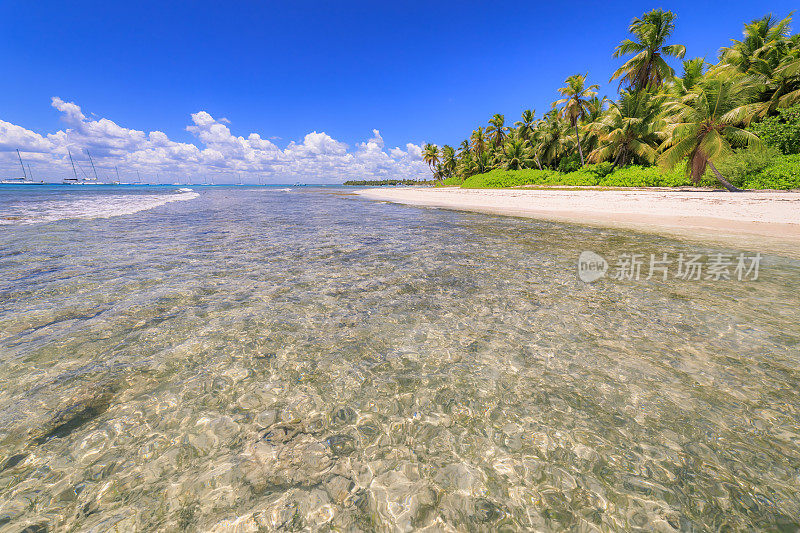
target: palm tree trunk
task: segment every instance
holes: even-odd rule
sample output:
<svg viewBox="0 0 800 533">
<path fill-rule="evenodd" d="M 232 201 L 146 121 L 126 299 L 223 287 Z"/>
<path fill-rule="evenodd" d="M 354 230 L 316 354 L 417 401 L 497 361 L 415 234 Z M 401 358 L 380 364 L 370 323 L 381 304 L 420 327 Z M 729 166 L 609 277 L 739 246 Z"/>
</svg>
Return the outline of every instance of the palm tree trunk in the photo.
<svg viewBox="0 0 800 533">
<path fill-rule="evenodd" d="M 619 162 L 620 158 L 622 152 L 619 152 L 614 159 L 612 165 L 612 171 L 614 170 Z"/>
<path fill-rule="evenodd" d="M 581 146 L 578 127 L 577 122 L 574 127 L 575 127 L 576 136 L 577 140 L 578 148 L 581 162 L 581 166 L 584 166 L 584 159 Z"/>
<path fill-rule="evenodd" d="M 716 168 L 711 161 L 708 161 L 708 164 L 714 173 L 718 181 L 730 192 L 743 192 L 742 189 L 737 188 L 725 179 L 722 175 Z"/>
<path fill-rule="evenodd" d="M 538 155 L 539 154 L 535 154 L 535 160 L 540 171 L 541 169 L 542 171 L 542 166 L 539 160 Z"/>
</svg>

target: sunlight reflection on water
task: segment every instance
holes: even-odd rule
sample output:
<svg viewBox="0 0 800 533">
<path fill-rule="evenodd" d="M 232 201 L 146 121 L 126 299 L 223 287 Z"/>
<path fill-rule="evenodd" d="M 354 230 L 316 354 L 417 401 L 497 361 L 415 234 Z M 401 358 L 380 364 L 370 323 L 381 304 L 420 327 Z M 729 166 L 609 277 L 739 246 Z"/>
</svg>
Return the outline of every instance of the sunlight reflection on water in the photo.
<svg viewBox="0 0 800 533">
<path fill-rule="evenodd" d="M 372 203 L 324 190 L 218 189 L 197 190 L 201 197 L 119 217 L 4 227 L 0 244 L 0 532 L 40 524 L 53 529 L 118 530 L 397 529 L 511 530 L 585 528 L 660 530 L 797 528 L 800 514 L 800 372 L 799 262 L 766 255 L 759 282 L 601 280 L 591 285 L 578 281 L 574 265 L 580 251 L 670 253 L 718 250 L 660 237 L 527 220 Z"/>
</svg>

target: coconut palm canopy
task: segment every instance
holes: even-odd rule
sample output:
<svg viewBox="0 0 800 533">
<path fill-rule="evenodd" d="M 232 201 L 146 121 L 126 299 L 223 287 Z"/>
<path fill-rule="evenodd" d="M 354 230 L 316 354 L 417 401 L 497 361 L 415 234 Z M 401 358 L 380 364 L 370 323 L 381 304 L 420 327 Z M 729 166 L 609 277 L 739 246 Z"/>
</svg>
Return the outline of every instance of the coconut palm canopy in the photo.
<svg viewBox="0 0 800 533">
<path fill-rule="evenodd" d="M 738 149 L 759 144 L 759 140 L 747 125 L 776 115 L 780 110 L 800 103 L 800 35 L 791 33 L 792 15 L 780 19 L 770 14 L 743 24 L 743 36 L 721 47 L 717 64 L 700 57 L 685 59 L 686 47 L 671 41 L 678 19 L 675 13 L 657 8 L 633 19 L 629 27 L 631 36 L 622 40 L 612 52 L 612 57 L 625 59 L 610 79 L 619 81 L 619 91 L 615 98 L 600 97 L 598 85 L 587 83 L 588 73 L 570 75 L 556 91 L 560 96 L 542 118 L 537 119 L 534 109 L 526 109 L 512 127 L 507 125 L 504 114 L 494 114 L 485 126 L 479 126 L 469 134 L 452 156 L 429 144 L 423 148 L 423 159 L 437 176 L 462 181 L 472 175 L 496 168 L 515 170 L 527 168 L 562 170 L 592 164 L 607 163 L 613 167 L 632 164 L 673 166 L 684 165 L 695 183 L 705 176 L 711 176 L 730 190 L 734 189 L 715 165 L 720 158 Z"/>
<path fill-rule="evenodd" d="M 660 160 L 666 167 L 672 167 L 685 161 L 687 173 L 697 184 L 709 165 L 722 185 L 729 190 L 736 190 L 719 173 L 713 162 L 730 153 L 734 146 L 748 146 L 760 143 L 758 137 L 738 126 L 748 122 L 758 104 L 752 102 L 753 86 L 744 78 L 723 75 L 703 81 L 697 90 L 679 100 L 668 103 L 668 112 L 672 120 L 667 129 L 667 134 Z"/>
<path fill-rule="evenodd" d="M 611 80 L 618 79 L 632 89 L 636 90 L 660 88 L 664 81 L 670 79 L 674 76 L 674 69 L 665 61 L 665 56 L 670 57 L 683 58 L 686 52 L 685 46 L 665 43 L 674 31 L 675 13 L 656 9 L 632 21 L 629 31 L 634 35 L 634 39 L 625 39 L 618 45 L 613 54 L 614 58 L 635 54 L 612 74 Z"/>
</svg>

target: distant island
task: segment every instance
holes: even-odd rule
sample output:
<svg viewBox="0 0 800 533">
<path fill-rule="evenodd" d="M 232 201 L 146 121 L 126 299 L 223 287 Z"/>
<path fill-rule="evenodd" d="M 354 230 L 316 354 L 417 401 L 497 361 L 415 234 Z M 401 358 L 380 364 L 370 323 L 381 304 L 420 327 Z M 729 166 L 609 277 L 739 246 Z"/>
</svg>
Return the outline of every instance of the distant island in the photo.
<svg viewBox="0 0 800 533">
<path fill-rule="evenodd" d="M 407 179 L 397 180 L 388 179 L 384 180 L 349 180 L 344 182 L 343 185 L 348 186 L 396 186 L 400 185 L 413 186 L 432 186 L 438 181 L 434 180 L 419 180 Z"/>
</svg>

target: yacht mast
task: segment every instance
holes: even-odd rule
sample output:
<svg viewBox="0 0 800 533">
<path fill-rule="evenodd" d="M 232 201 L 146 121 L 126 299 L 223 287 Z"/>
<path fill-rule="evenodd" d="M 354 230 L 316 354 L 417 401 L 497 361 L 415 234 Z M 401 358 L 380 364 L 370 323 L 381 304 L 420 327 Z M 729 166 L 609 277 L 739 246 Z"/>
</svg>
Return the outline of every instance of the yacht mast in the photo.
<svg viewBox="0 0 800 533">
<path fill-rule="evenodd" d="M 78 181 L 78 178 L 73 159 L 71 155 L 71 152 L 68 148 L 68 152 L 70 160 L 72 166 L 73 172 L 76 182 Z"/>
<path fill-rule="evenodd" d="M 91 165 L 94 173 L 95 179 L 97 181 L 99 181 L 98 178 L 95 166 L 94 165 L 93 161 L 89 152 L 88 149 L 86 151 L 88 156 L 90 160 Z"/>
<path fill-rule="evenodd" d="M 20 152 L 18 148 L 16 151 L 17 151 L 18 157 L 23 170 L 23 174 L 25 179 L 28 179 L 28 176 L 26 171 L 25 166 L 21 158 Z"/>
</svg>

